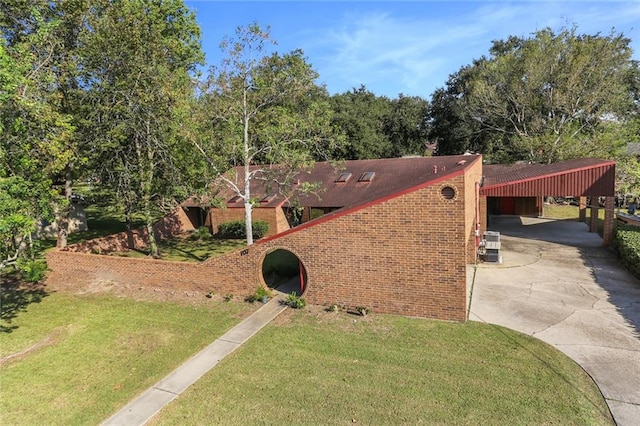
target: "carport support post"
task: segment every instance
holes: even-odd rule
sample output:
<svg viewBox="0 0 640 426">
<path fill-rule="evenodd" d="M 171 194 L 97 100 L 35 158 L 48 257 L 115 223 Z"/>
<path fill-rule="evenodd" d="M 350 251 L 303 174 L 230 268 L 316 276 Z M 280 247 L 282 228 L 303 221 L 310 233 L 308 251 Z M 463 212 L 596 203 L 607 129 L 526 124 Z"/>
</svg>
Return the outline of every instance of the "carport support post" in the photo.
<svg viewBox="0 0 640 426">
<path fill-rule="evenodd" d="M 598 197 L 591 196 L 589 201 L 590 207 L 590 217 L 589 232 L 597 232 L 598 216 Z"/>
<path fill-rule="evenodd" d="M 586 223 L 586 215 L 587 201 L 587 197 L 585 196 L 580 196 L 579 199 L 579 221 Z"/>
<path fill-rule="evenodd" d="M 603 235 L 603 245 L 608 246 L 613 242 L 613 235 L 614 213 L 614 196 L 606 196 L 605 199 L 605 213 Z"/>
</svg>

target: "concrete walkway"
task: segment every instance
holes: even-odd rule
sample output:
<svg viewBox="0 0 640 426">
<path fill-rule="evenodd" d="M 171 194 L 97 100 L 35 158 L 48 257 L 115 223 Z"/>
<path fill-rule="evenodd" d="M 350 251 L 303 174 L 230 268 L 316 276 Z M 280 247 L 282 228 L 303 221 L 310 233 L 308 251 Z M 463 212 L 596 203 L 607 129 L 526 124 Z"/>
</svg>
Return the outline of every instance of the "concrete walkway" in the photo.
<svg viewBox="0 0 640 426">
<path fill-rule="evenodd" d="M 101 425 L 136 426 L 145 424 L 166 405 L 176 398 L 190 386 L 211 369 L 221 360 L 254 335 L 287 307 L 280 302 L 287 297 L 279 294 L 232 329 L 194 356 L 105 421 Z"/>
<path fill-rule="evenodd" d="M 503 264 L 484 263 L 478 266 L 474 283 L 469 319 L 504 326 L 535 337 L 554 346 L 574 360 L 591 376 L 599 387 L 618 425 L 640 425 L 640 282 L 620 266 L 611 250 L 602 246 L 602 240 L 597 234 L 589 233 L 586 224 L 575 221 L 553 221 L 541 219 L 508 217 L 495 219 L 489 229 L 501 232 Z"/>
</svg>

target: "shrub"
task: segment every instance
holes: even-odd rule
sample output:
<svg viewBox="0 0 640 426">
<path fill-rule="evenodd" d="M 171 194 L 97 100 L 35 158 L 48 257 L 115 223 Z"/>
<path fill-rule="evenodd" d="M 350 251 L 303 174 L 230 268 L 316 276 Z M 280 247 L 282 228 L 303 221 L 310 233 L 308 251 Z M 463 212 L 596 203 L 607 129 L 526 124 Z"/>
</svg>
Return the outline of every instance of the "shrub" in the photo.
<svg viewBox="0 0 640 426">
<path fill-rule="evenodd" d="M 202 226 L 204 227 L 200 227 L 193 231 L 189 237 L 191 240 L 195 240 L 200 241 L 211 237 L 211 233 L 210 228 Z"/>
<path fill-rule="evenodd" d="M 283 302 L 287 305 L 292 308 L 297 309 L 301 309 L 305 307 L 306 305 L 306 300 L 302 297 L 297 296 L 294 292 L 293 292 L 288 295 L 286 300 Z"/>
<path fill-rule="evenodd" d="M 35 283 L 39 282 L 40 280 L 44 278 L 47 267 L 45 262 L 41 261 L 33 261 L 29 260 L 27 261 L 22 261 L 18 262 L 18 267 L 21 273 L 23 279 L 28 282 Z"/>
<path fill-rule="evenodd" d="M 241 220 L 232 221 L 221 223 L 218 228 L 218 235 L 223 238 L 240 239 L 245 239 L 246 237 L 245 221 Z M 253 239 L 259 239 L 265 236 L 269 229 L 269 224 L 265 221 L 252 221 L 253 231 Z"/>
<path fill-rule="evenodd" d="M 615 236 L 615 247 L 621 261 L 633 275 L 640 279 L 640 227 L 630 226 L 626 226 L 618 224 Z"/>
<path fill-rule="evenodd" d="M 246 301 L 250 303 L 254 303 L 256 301 L 260 301 L 264 299 L 264 298 L 268 298 L 271 297 L 271 292 L 267 289 L 261 286 L 258 286 L 253 294 L 246 297 L 245 300 Z"/>
</svg>

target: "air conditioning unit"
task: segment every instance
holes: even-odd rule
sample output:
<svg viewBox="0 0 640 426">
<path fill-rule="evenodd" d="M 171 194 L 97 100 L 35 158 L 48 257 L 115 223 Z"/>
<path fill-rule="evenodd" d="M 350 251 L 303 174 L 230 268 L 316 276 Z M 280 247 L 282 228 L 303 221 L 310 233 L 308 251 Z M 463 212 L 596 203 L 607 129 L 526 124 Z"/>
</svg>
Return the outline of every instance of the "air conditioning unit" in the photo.
<svg viewBox="0 0 640 426">
<path fill-rule="evenodd" d="M 481 245 L 484 246 L 484 251 L 483 260 L 489 262 L 501 262 L 500 248 L 501 250 L 500 234 L 499 232 L 491 231 L 486 231 L 483 235 L 483 240 Z"/>
</svg>

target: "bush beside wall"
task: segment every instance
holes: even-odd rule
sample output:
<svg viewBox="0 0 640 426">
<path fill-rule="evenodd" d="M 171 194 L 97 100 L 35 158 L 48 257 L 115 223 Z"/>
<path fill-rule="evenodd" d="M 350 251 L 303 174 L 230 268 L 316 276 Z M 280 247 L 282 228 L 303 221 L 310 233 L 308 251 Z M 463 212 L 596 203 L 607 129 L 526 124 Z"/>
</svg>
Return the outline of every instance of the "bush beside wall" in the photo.
<svg viewBox="0 0 640 426">
<path fill-rule="evenodd" d="M 238 221 L 232 221 L 221 223 L 218 228 L 218 235 L 223 238 L 240 239 L 245 239 L 246 237 L 245 220 L 240 220 Z M 262 238 L 268 233 L 269 225 L 266 221 L 252 221 L 253 231 L 253 238 L 258 239 Z"/>
<path fill-rule="evenodd" d="M 616 250 L 622 262 L 631 273 L 636 277 L 640 279 L 640 227 L 622 225 L 618 224 L 616 232 L 615 244 Z"/>
</svg>

